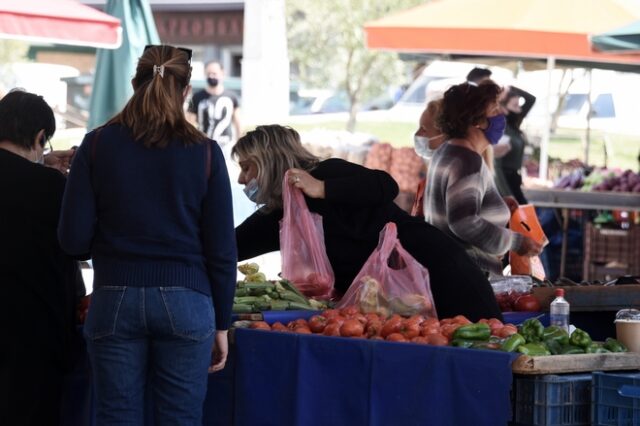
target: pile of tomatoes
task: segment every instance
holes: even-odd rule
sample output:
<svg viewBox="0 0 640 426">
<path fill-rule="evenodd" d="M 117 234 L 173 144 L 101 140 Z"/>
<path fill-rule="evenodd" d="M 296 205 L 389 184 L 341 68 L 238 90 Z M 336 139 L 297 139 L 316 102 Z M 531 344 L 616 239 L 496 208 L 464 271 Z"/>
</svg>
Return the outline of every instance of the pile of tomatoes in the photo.
<svg viewBox="0 0 640 426">
<path fill-rule="evenodd" d="M 409 342 L 439 346 L 449 346 L 456 328 L 473 323 L 462 315 L 446 319 L 426 318 L 421 315 L 415 315 L 407 318 L 396 314 L 386 317 L 373 313 L 363 313 L 355 306 L 339 309 L 328 309 L 317 315 L 312 316 L 308 320 L 300 319 L 284 324 L 277 322 L 271 325 L 263 321 L 252 322 L 249 328 L 305 334 L 316 334 L 328 336 L 337 336 L 401 342 Z M 481 319 L 479 323 L 487 323 L 491 329 L 491 334 L 501 338 L 505 338 L 518 332 L 517 327 L 512 324 L 503 324 L 499 319 Z"/>
<path fill-rule="evenodd" d="M 508 292 L 504 292 L 496 294 L 496 299 L 502 312 L 519 311 L 537 312 L 541 310 L 541 306 L 537 298 L 532 293 Z"/>
</svg>

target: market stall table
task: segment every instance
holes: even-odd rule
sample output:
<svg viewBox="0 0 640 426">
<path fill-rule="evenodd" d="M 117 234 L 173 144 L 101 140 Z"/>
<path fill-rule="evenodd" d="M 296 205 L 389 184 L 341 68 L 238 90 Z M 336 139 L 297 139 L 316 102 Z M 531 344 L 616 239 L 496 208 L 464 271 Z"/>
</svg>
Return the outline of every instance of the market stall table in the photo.
<svg viewBox="0 0 640 426">
<path fill-rule="evenodd" d="M 564 276 L 566 263 L 567 241 L 567 234 L 569 222 L 568 209 L 591 210 L 615 210 L 640 211 L 640 194 L 633 193 L 568 190 L 540 189 L 523 188 L 523 193 L 530 203 L 537 207 L 557 208 L 561 210 L 562 214 L 562 241 L 560 261 L 560 276 Z"/>
</svg>

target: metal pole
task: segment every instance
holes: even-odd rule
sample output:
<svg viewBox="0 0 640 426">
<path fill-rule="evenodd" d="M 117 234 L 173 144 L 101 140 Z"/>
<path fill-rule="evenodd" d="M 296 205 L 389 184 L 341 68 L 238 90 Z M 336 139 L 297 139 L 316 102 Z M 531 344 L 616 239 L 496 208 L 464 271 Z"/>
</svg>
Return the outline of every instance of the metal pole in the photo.
<svg viewBox="0 0 640 426">
<path fill-rule="evenodd" d="M 587 100 L 588 104 L 588 113 L 586 123 L 585 146 L 584 161 L 585 165 L 589 166 L 589 155 L 591 136 L 591 128 L 590 126 L 591 122 L 591 118 L 593 110 L 593 105 L 591 97 L 592 95 L 592 71 L 591 69 L 587 71 L 589 76 L 588 81 L 588 96 Z"/>
</svg>

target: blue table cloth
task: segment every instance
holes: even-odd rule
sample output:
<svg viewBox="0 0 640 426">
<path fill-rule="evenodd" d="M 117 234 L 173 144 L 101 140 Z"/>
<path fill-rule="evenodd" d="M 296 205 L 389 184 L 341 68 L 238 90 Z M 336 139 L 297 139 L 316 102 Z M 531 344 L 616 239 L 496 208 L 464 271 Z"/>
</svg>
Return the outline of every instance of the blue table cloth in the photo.
<svg viewBox="0 0 640 426">
<path fill-rule="evenodd" d="M 495 351 L 485 351 L 446 347 L 433 347 L 422 345 L 239 329 L 235 335 L 236 360 L 234 409 L 236 426 L 271 425 L 337 426 L 342 425 L 430 425 L 506 425 L 510 416 L 510 388 L 512 380 L 511 364 L 517 355 Z"/>
</svg>

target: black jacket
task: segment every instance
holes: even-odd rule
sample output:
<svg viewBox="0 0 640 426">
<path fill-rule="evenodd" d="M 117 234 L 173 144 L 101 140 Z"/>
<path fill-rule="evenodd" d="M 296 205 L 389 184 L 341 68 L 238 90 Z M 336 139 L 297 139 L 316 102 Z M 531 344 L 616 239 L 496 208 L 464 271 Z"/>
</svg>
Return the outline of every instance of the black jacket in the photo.
<svg viewBox="0 0 640 426">
<path fill-rule="evenodd" d="M 393 202 L 398 193 L 398 186 L 391 176 L 383 171 L 373 170 L 339 159 L 330 159 L 322 162 L 310 172 L 315 178 L 325 181 L 325 199 L 315 199 L 305 197 L 310 210 L 320 214 L 323 219 L 324 235 L 327 254 L 335 273 L 337 290 L 344 294 L 378 243 L 379 233 L 387 222 L 396 223 L 401 244 L 417 260 L 429 270 L 432 290 L 439 316 L 443 318 L 463 314 L 473 320 L 501 316 L 488 280 L 472 261 L 461 246 L 436 228 L 419 219 L 410 216 Z M 279 250 L 279 223 L 284 212 L 280 209 L 266 214 L 260 211 L 256 212 L 236 228 L 239 261 L 265 253 Z"/>
</svg>

